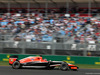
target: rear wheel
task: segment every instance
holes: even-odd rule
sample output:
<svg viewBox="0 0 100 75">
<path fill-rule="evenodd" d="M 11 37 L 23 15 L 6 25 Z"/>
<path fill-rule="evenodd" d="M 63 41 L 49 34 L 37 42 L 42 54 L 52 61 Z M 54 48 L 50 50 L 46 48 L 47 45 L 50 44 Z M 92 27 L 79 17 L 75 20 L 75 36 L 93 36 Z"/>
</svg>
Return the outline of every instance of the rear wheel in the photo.
<svg viewBox="0 0 100 75">
<path fill-rule="evenodd" d="M 68 70 L 68 64 L 66 62 L 62 62 L 60 66 L 60 68 L 63 72 L 64 71 Z"/>
<path fill-rule="evenodd" d="M 21 68 L 21 65 L 19 61 L 15 61 L 12 65 L 13 70 L 14 69 L 18 69 Z"/>
</svg>

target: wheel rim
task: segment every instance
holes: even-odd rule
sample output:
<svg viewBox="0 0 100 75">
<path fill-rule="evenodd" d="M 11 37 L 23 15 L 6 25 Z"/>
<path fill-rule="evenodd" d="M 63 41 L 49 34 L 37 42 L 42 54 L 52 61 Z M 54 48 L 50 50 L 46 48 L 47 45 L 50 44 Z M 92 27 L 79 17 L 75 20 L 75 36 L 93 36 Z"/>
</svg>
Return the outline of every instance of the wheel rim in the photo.
<svg viewBox="0 0 100 75">
<path fill-rule="evenodd" d="M 19 65 L 20 64 L 16 63 L 14 65 L 15 68 L 19 67 Z"/>
<path fill-rule="evenodd" d="M 66 69 L 67 71 L 68 67 L 67 63 L 63 62 L 61 65 L 61 70 L 65 71 Z"/>
<path fill-rule="evenodd" d="M 66 69 L 66 67 L 67 69 L 66 64 L 64 64 L 62 65 L 63 69 Z"/>
<path fill-rule="evenodd" d="M 12 67 L 15 69 L 18 69 L 20 67 L 20 63 L 18 62 L 14 62 Z"/>
</svg>

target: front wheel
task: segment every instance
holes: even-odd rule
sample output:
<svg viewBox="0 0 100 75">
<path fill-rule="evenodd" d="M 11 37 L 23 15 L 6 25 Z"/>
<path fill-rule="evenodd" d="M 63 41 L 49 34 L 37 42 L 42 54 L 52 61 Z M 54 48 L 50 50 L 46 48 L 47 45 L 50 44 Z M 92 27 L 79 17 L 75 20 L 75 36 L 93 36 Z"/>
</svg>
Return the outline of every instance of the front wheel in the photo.
<svg viewBox="0 0 100 75">
<path fill-rule="evenodd" d="M 60 66 L 60 68 L 63 72 L 64 71 L 68 70 L 68 64 L 66 62 L 62 62 Z"/>
<path fill-rule="evenodd" d="M 15 61 L 12 65 L 13 70 L 14 69 L 18 69 L 21 68 L 21 65 L 19 61 Z"/>
</svg>

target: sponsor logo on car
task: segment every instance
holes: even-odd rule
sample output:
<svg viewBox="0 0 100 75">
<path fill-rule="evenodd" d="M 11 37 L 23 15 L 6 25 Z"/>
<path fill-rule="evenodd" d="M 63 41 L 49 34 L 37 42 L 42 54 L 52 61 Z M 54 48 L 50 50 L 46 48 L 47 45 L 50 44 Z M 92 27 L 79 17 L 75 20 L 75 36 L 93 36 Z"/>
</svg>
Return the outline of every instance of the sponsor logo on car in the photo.
<svg viewBox="0 0 100 75">
<path fill-rule="evenodd" d="M 35 59 L 30 59 L 33 60 Z"/>
<path fill-rule="evenodd" d="M 13 59 L 11 59 L 11 62 L 13 62 Z"/>
</svg>

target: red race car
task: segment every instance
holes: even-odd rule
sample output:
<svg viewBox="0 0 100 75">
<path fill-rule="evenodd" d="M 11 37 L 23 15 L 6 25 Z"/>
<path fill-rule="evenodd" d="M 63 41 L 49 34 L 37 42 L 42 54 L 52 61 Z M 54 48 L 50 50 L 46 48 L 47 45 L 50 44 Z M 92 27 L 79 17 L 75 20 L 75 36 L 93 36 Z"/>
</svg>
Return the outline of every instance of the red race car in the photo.
<svg viewBox="0 0 100 75">
<path fill-rule="evenodd" d="M 42 58 L 42 56 L 34 57 L 36 56 L 31 56 L 24 58 L 20 60 L 18 60 L 18 56 L 10 56 L 9 61 L 10 66 L 11 65 L 13 69 L 17 69 L 27 67 L 31 68 L 29 67 L 42 67 L 46 69 L 54 69 L 55 67 L 59 68 L 59 69 L 64 71 L 69 70 L 76 70 L 74 71 L 78 70 L 78 67 L 74 65 L 61 61 L 47 61 L 47 60 Z"/>
</svg>

